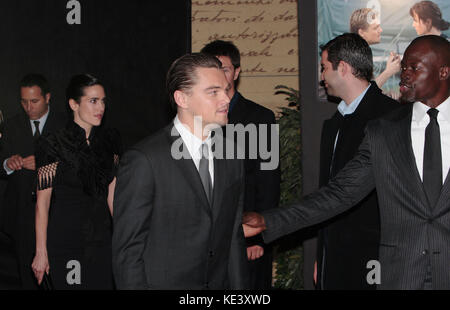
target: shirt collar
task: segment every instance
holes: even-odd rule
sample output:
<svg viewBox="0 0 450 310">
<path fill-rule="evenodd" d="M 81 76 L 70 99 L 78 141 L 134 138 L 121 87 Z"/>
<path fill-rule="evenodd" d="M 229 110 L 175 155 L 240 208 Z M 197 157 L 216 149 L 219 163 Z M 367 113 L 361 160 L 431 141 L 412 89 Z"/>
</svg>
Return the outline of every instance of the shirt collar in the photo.
<svg viewBox="0 0 450 310">
<path fill-rule="evenodd" d="M 369 89 L 371 85 L 369 82 L 369 86 L 356 98 L 348 105 L 344 102 L 344 100 L 341 101 L 338 106 L 338 110 L 343 116 L 354 113 L 361 101 L 365 95 L 368 89 Z"/>
<path fill-rule="evenodd" d="M 413 104 L 413 112 L 412 121 L 419 122 L 424 121 L 428 121 L 429 120 L 424 117 L 427 115 L 427 111 L 431 108 L 419 101 L 418 101 Z M 439 105 L 435 108 L 439 111 L 438 117 L 438 120 L 445 120 L 446 122 L 450 122 L 450 96 Z"/>
<path fill-rule="evenodd" d="M 192 158 L 197 159 L 201 159 L 200 149 L 201 145 L 205 142 L 208 146 L 209 149 L 211 149 L 211 133 L 209 133 L 208 138 L 203 141 L 192 133 L 184 124 L 182 124 L 177 115 L 174 119 L 174 125 L 178 132 L 179 132 L 184 144 L 185 144 Z"/>
<path fill-rule="evenodd" d="M 35 124 L 34 126 L 34 121 L 39 121 L 39 129 L 42 134 L 42 129 L 44 126 L 48 117 L 49 111 L 50 111 L 50 107 L 48 107 L 48 109 L 46 113 L 40 118 L 35 120 L 30 120 L 30 123 L 33 129 L 33 133 L 34 132 Z"/>
</svg>

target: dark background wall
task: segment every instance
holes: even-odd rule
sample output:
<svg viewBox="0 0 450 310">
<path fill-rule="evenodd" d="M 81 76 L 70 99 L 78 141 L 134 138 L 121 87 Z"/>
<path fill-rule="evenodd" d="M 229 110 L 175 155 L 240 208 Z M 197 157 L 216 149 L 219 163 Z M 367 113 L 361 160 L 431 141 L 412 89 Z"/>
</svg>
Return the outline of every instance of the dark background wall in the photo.
<svg viewBox="0 0 450 310">
<path fill-rule="evenodd" d="M 302 183 L 304 195 L 311 193 L 318 188 L 319 170 L 320 139 L 322 128 L 322 124 L 325 119 L 330 118 L 337 108 L 336 104 L 326 101 L 318 99 L 318 60 L 317 25 L 317 19 L 316 0 L 299 0 L 298 11 L 299 26 L 300 84 L 302 123 Z M 303 244 L 304 248 L 304 285 L 305 289 L 313 289 L 313 266 L 316 255 L 316 241 L 314 237 L 315 230 L 314 227 L 305 231 L 303 236 L 304 240 Z"/>
<path fill-rule="evenodd" d="M 190 1 L 132 0 L 123 1 L 97 0 L 79 0 L 81 7 L 81 25 L 68 25 L 66 17 L 70 10 L 66 8 L 67 0 L 16 0 L 0 2 L 0 43 L 0 108 L 7 118 L 20 111 L 18 84 L 22 76 L 31 72 L 42 73 L 48 78 L 52 89 L 51 108 L 65 113 L 66 104 L 64 92 L 70 78 L 74 74 L 88 72 L 100 78 L 105 84 L 108 103 L 105 118 L 107 125 L 117 127 L 121 133 L 126 147 L 167 124 L 173 115 L 168 107 L 165 89 L 165 75 L 170 64 L 173 60 L 190 50 L 191 35 L 190 22 Z"/>
</svg>

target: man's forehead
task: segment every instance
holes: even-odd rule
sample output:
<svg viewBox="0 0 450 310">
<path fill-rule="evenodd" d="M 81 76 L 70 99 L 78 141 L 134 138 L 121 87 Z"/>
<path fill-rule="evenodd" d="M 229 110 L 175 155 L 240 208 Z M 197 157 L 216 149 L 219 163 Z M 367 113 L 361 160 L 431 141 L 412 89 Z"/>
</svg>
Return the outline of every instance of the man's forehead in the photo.
<svg viewBox="0 0 450 310">
<path fill-rule="evenodd" d="M 43 95 L 42 92 L 41 88 L 37 85 L 34 85 L 30 86 L 22 86 L 20 89 L 22 95 L 24 93 L 29 95 L 30 94 L 42 96 Z"/>
<path fill-rule="evenodd" d="M 224 72 L 220 69 L 216 68 L 205 68 L 201 67 L 196 69 L 196 73 L 197 79 L 196 84 L 213 83 L 215 83 L 225 81 L 226 84 L 226 80 Z"/>
<path fill-rule="evenodd" d="M 420 42 L 413 45 L 409 46 L 405 52 L 404 56 L 403 61 L 418 61 L 425 62 L 428 60 L 432 60 L 433 63 L 437 63 L 440 58 L 440 55 L 434 50 L 430 44 L 426 44 L 425 42 Z"/>
</svg>

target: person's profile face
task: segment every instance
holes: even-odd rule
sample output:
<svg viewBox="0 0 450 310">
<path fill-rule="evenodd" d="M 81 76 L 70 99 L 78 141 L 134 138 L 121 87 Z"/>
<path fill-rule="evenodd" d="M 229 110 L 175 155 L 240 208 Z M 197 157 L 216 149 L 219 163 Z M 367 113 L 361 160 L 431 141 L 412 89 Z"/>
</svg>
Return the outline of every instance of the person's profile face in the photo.
<svg viewBox="0 0 450 310">
<path fill-rule="evenodd" d="M 238 76 L 239 76 L 240 68 L 235 68 L 233 65 L 229 56 L 217 56 L 217 58 L 221 61 L 222 65 L 222 70 L 224 71 L 227 81 L 232 85 L 234 85 L 234 81 L 237 80 Z"/>
<path fill-rule="evenodd" d="M 409 102 L 419 101 L 427 105 L 430 103 L 437 94 L 440 87 L 439 68 L 439 56 L 426 44 L 419 42 L 408 47 L 401 62 L 401 70 L 400 91 L 402 99 Z"/>
<path fill-rule="evenodd" d="M 419 16 L 414 11 L 413 21 L 412 25 L 415 29 L 418 36 L 419 34 L 419 36 L 427 34 L 429 30 L 428 28 L 429 28 L 425 21 L 419 18 Z"/>
<path fill-rule="evenodd" d="M 333 69 L 332 64 L 328 59 L 328 53 L 326 50 L 322 52 L 321 61 L 321 75 L 320 77 L 327 94 L 330 96 L 334 96 L 339 97 L 338 90 L 339 92 L 338 80 L 339 82 L 339 76 L 338 71 Z"/>
<path fill-rule="evenodd" d="M 21 99 L 21 104 L 24 110 L 27 114 L 30 120 L 36 120 L 41 118 L 48 110 L 48 106 L 50 98 L 50 93 L 43 96 L 40 86 L 32 86 L 30 87 L 21 87 L 20 91 Z"/>
<path fill-rule="evenodd" d="M 360 36 L 364 38 L 369 45 L 378 43 L 381 41 L 381 37 L 382 29 L 379 23 L 375 22 L 371 22 L 365 30 L 361 29 L 359 31 Z"/>
<path fill-rule="evenodd" d="M 103 118 L 104 113 L 105 109 L 105 95 L 104 88 L 100 85 L 92 85 L 84 88 L 83 93 L 84 95 L 80 98 L 80 102 L 71 101 L 70 105 L 74 112 L 74 116 L 75 120 L 81 127 L 86 128 L 94 126 L 99 126 Z"/>
<path fill-rule="evenodd" d="M 215 68 L 196 68 L 196 81 L 189 91 L 183 93 L 186 99 L 186 111 L 190 116 L 193 119 L 200 116 L 202 119 L 202 127 L 216 124 L 220 126 L 226 125 L 228 121 L 228 111 L 230 99 L 228 95 L 230 84 L 227 79 L 223 70 Z"/>
</svg>

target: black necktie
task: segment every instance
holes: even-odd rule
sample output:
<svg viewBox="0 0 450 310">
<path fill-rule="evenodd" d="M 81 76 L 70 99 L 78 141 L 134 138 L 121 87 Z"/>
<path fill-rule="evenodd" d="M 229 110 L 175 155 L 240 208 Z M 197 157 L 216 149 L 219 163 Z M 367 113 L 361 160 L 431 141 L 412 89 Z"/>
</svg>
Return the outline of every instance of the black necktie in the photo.
<svg viewBox="0 0 450 310">
<path fill-rule="evenodd" d="M 430 117 L 430 121 L 426 128 L 425 133 L 424 158 L 423 163 L 423 184 L 430 204 L 434 207 L 436 204 L 440 195 L 442 184 L 442 163 L 441 146 L 439 125 L 437 121 L 437 115 L 439 111 L 433 108 L 432 108 L 427 111 Z"/>
<path fill-rule="evenodd" d="M 35 129 L 34 138 L 37 139 L 40 137 L 40 132 L 39 127 L 40 121 L 33 121 L 34 125 L 35 125 Z"/>
<path fill-rule="evenodd" d="M 203 143 L 200 148 L 201 156 L 201 158 L 199 164 L 199 173 L 206 195 L 208 200 L 211 204 L 212 192 L 212 186 L 211 177 L 209 171 L 209 161 L 207 157 L 208 152 L 208 148 L 206 143 Z"/>
</svg>

